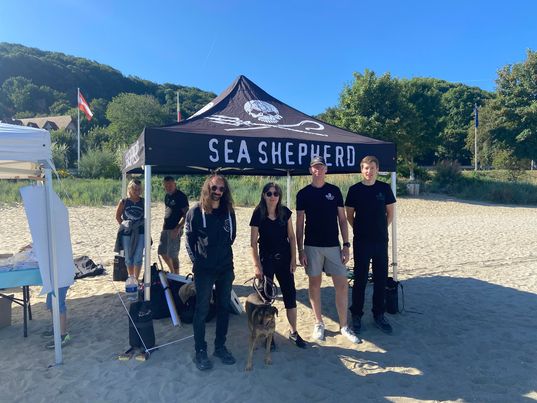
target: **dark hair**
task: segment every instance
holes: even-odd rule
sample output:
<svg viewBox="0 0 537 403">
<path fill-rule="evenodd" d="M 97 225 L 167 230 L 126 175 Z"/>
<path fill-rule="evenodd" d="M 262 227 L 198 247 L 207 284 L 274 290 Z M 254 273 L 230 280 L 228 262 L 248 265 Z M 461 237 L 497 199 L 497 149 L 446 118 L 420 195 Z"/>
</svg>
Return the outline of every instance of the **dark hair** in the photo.
<svg viewBox="0 0 537 403">
<path fill-rule="evenodd" d="M 269 182 L 263 187 L 261 195 L 260 201 L 255 209 L 260 211 L 261 221 L 268 217 L 268 210 L 264 196 L 265 193 L 269 191 L 269 189 L 273 187 L 279 195 L 278 204 L 277 202 L 275 214 L 278 220 L 282 223 L 284 223 L 284 211 L 285 211 L 282 207 L 282 189 L 277 183 L 273 182 Z"/>
<path fill-rule="evenodd" d="M 171 176 L 165 176 L 163 180 L 163 182 L 168 182 L 175 181 L 175 178 Z"/>
<path fill-rule="evenodd" d="M 225 188 L 221 199 L 220 200 L 220 208 L 224 208 L 226 212 L 233 212 L 233 200 L 228 182 L 224 176 L 217 174 L 212 174 L 207 177 L 202 187 L 200 197 L 200 204 L 203 210 L 208 213 L 212 213 L 212 205 L 210 196 L 211 194 L 211 182 L 213 178 L 223 181 Z"/>
</svg>

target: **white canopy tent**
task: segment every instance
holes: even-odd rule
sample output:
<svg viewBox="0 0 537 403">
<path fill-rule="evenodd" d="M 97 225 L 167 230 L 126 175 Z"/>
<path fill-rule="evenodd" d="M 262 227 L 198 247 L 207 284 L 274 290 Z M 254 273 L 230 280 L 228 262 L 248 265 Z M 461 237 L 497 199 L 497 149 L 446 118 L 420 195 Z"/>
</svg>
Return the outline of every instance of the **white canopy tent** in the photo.
<svg viewBox="0 0 537 403">
<path fill-rule="evenodd" d="M 42 178 L 44 186 L 23 188 L 21 192 L 24 200 L 35 251 L 43 283 L 43 292 L 53 291 L 52 307 L 55 348 L 55 364 L 61 364 L 62 360 L 59 303 L 57 296 L 59 288 L 72 284 L 74 280 L 74 273 L 72 252 L 67 215 L 67 211 L 52 188 L 52 171 L 54 167 L 52 160 L 50 133 L 42 129 L 0 123 L 0 179 L 33 179 Z"/>
</svg>

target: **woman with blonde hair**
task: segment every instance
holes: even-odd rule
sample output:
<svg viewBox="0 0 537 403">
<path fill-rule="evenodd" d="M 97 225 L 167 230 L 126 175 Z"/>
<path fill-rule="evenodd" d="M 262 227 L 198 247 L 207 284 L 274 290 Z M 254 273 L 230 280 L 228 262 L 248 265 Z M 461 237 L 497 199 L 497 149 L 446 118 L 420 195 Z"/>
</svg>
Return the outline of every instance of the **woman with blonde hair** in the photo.
<svg viewBox="0 0 537 403">
<path fill-rule="evenodd" d="M 141 197 L 142 188 L 141 187 L 141 180 L 134 179 L 129 182 L 127 190 L 128 197 L 119 201 L 116 210 L 116 220 L 120 226 L 118 232 L 118 240 L 116 243 L 116 251 L 120 250 L 124 250 L 125 260 L 129 276 L 133 276 L 137 281 L 141 270 L 144 245 L 144 198 Z"/>
</svg>

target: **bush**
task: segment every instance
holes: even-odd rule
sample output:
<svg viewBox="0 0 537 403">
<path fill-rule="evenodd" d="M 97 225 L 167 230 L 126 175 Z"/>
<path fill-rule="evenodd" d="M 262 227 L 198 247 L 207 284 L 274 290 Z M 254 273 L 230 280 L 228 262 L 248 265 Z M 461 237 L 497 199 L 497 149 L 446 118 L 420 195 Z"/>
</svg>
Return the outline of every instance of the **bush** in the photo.
<svg viewBox="0 0 537 403">
<path fill-rule="evenodd" d="M 89 151 L 81 157 L 79 169 L 79 175 L 84 178 L 120 178 L 120 169 L 116 162 L 116 157 L 114 153 L 106 149 L 100 150 L 94 149 Z"/>
<path fill-rule="evenodd" d="M 432 181 L 433 189 L 443 192 L 450 193 L 456 191 L 457 188 L 461 181 L 462 177 L 460 164 L 456 161 L 449 161 L 445 160 L 440 162 L 436 165 L 436 173 Z"/>
</svg>

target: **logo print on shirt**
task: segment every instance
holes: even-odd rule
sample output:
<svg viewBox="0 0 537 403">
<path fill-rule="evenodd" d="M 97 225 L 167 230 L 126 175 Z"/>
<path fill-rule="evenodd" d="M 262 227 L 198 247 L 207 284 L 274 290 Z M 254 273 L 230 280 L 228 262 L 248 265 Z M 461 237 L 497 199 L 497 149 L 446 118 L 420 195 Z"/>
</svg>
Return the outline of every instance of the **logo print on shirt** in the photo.
<svg viewBox="0 0 537 403">
<path fill-rule="evenodd" d="M 385 197 L 383 193 L 379 193 L 376 195 L 376 199 L 379 201 L 384 201 L 385 199 Z"/>
<path fill-rule="evenodd" d="M 335 196 L 330 193 L 329 193 L 325 195 L 326 199 L 332 201 L 330 200 L 334 200 Z"/>
<path fill-rule="evenodd" d="M 225 219 L 224 224 L 224 229 L 226 232 L 230 232 L 230 221 L 229 219 Z"/>
</svg>

